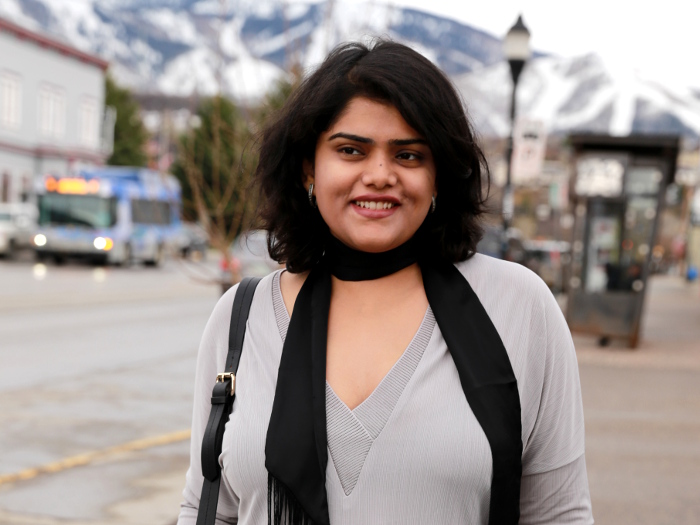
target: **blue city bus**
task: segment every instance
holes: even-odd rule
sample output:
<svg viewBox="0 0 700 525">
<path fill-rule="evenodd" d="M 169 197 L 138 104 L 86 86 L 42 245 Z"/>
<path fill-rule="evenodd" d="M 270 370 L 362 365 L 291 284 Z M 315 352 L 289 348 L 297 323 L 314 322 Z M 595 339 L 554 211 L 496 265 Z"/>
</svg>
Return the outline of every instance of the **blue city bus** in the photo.
<svg viewBox="0 0 700 525">
<path fill-rule="evenodd" d="M 166 252 L 177 247 L 181 232 L 181 187 L 176 178 L 171 175 L 137 167 L 101 167 L 83 170 L 74 176 L 45 176 L 37 188 L 38 230 L 32 241 L 39 259 L 51 257 L 58 262 L 67 257 L 88 258 L 98 263 L 122 265 L 138 260 L 153 266 L 161 264 Z"/>
</svg>

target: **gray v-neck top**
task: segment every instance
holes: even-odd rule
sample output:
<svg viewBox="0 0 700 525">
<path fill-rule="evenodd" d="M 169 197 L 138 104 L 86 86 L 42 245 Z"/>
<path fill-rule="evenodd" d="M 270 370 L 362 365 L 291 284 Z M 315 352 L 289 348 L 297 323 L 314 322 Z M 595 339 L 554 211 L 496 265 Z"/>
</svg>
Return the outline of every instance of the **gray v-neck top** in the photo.
<svg viewBox="0 0 700 525">
<path fill-rule="evenodd" d="M 326 480 L 330 516 L 332 525 L 431 523 L 487 524 L 492 468 L 489 444 L 465 398 L 456 369 L 430 307 L 407 349 L 365 402 L 351 411 L 326 383 L 328 453 Z M 478 296 L 503 340 L 517 379 L 522 408 L 523 470 L 520 523 L 593 523 L 584 458 L 583 419 L 577 364 L 571 337 L 559 308 L 542 280 L 523 267 L 477 254 L 473 258 L 457 265 Z M 255 293 L 237 377 L 237 395 L 230 421 L 226 426 L 220 462 L 224 471 L 216 523 L 267 524 L 267 479 L 264 450 L 282 347 L 290 320 L 279 289 L 279 271 L 262 280 Z M 198 357 L 190 461 L 179 524 L 195 524 L 202 482 L 199 448 L 210 409 L 209 398 L 217 371 L 223 370 L 227 350 L 228 328 L 234 289 L 223 295 L 208 322 Z"/>
</svg>

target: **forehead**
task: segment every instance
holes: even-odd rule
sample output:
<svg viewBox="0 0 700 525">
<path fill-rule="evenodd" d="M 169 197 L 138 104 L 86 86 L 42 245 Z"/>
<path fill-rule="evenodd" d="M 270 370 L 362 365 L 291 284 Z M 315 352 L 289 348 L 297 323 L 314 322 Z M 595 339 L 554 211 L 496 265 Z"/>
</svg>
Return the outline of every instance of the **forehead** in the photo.
<svg viewBox="0 0 700 525">
<path fill-rule="evenodd" d="M 341 131 L 348 132 L 365 137 L 379 139 L 383 137 L 390 138 L 424 138 L 421 134 L 409 125 L 396 107 L 386 102 L 379 101 L 364 97 L 355 97 L 350 100 L 333 124 L 322 135 L 328 136 Z"/>
</svg>

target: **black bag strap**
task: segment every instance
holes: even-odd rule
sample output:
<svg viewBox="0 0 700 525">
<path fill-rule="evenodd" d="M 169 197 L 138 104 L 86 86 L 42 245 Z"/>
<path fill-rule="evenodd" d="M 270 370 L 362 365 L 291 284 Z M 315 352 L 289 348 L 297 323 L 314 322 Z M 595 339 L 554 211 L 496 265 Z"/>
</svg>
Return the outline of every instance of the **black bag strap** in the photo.
<svg viewBox="0 0 700 525">
<path fill-rule="evenodd" d="M 222 447 L 222 441 L 225 425 L 228 420 L 235 397 L 235 377 L 242 352 L 246 325 L 254 293 L 261 278 L 245 278 L 239 285 L 234 298 L 230 323 L 228 353 L 224 372 L 218 373 L 211 397 L 212 408 L 203 437 L 201 452 L 202 471 L 204 478 L 196 525 L 214 525 L 215 521 L 221 478 L 218 460 Z"/>
</svg>

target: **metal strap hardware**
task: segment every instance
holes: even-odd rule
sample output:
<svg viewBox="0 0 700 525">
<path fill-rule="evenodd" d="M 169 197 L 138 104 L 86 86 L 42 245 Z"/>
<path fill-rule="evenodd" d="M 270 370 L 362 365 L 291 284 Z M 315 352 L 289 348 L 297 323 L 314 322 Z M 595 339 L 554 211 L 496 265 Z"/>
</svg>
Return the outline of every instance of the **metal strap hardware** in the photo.
<svg viewBox="0 0 700 525">
<path fill-rule="evenodd" d="M 236 378 L 233 373 L 218 373 L 216 378 L 216 382 L 225 382 L 229 379 L 231 382 L 230 395 L 233 396 L 235 395 L 235 390 Z"/>
</svg>

